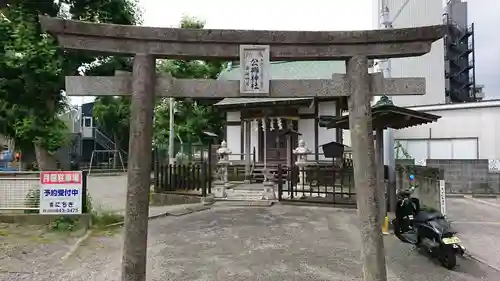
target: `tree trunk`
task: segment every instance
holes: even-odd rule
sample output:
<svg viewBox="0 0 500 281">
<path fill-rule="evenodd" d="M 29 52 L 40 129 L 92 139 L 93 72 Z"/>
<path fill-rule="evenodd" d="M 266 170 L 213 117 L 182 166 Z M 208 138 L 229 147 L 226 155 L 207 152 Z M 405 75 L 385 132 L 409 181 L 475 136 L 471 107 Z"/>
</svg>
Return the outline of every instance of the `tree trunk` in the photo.
<svg viewBox="0 0 500 281">
<path fill-rule="evenodd" d="M 36 158 L 38 164 L 38 168 L 40 171 L 49 170 L 47 171 L 54 170 L 58 170 L 56 157 L 53 155 L 49 153 L 49 151 L 41 146 L 40 143 L 34 142 L 34 147 Z M 51 98 L 48 98 L 45 103 L 46 103 L 47 110 L 50 112 L 55 112 L 55 100 Z"/>
<path fill-rule="evenodd" d="M 26 171 L 32 167 L 33 165 L 37 160 L 34 148 L 32 147 L 31 149 L 25 148 L 26 149 L 21 149 L 20 168 L 21 171 Z"/>
<path fill-rule="evenodd" d="M 49 151 L 41 146 L 40 144 L 36 143 L 34 145 L 35 149 L 36 159 L 38 164 L 38 168 L 40 171 L 53 170 L 58 170 L 57 163 L 55 156 L 49 153 Z"/>
</svg>

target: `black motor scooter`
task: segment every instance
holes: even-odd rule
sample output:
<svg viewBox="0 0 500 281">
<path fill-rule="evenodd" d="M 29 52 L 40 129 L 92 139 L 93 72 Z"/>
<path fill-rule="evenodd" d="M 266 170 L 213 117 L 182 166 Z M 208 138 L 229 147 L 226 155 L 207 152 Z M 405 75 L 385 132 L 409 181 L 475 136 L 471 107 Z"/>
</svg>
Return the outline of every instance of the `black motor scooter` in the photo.
<svg viewBox="0 0 500 281">
<path fill-rule="evenodd" d="M 396 218 L 392 221 L 394 228 L 394 235 L 403 242 L 412 244 L 419 248 L 424 249 L 439 260 L 442 265 L 448 269 L 453 269 L 456 265 L 456 255 L 465 255 L 465 248 L 460 245 L 460 239 L 456 236 L 456 232 L 451 229 L 450 224 L 440 212 L 433 212 L 422 210 L 418 199 L 411 196 L 417 186 L 410 183 L 410 189 L 398 191 L 398 200 L 396 210 Z M 414 176 L 410 175 L 410 181 L 414 182 Z"/>
</svg>

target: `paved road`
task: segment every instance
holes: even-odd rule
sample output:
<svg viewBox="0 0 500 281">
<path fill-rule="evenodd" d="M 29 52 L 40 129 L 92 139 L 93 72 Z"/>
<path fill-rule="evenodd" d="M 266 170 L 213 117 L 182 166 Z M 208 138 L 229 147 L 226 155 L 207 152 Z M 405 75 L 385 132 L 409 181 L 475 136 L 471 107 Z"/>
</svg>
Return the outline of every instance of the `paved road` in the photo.
<svg viewBox="0 0 500 281">
<path fill-rule="evenodd" d="M 500 241 L 498 238 L 500 234 L 500 199 L 494 199 L 458 198 L 447 198 L 447 212 L 453 226 L 458 232 L 458 236 L 463 240 L 465 245 L 471 253 L 492 266 L 500 270 Z"/>
<path fill-rule="evenodd" d="M 359 247 L 360 239 L 355 210 L 340 210 L 315 207 L 279 206 L 268 208 L 218 208 L 180 217 L 167 217 L 150 222 L 148 258 L 148 281 L 173 280 L 179 281 L 210 280 L 224 281 L 253 280 L 361 280 L 361 271 Z M 46 281 L 79 280 L 111 281 L 120 280 L 120 271 L 122 236 L 119 234 L 115 236 L 94 237 L 71 258 L 61 265 L 29 276 L 7 276 L 0 280 L 23 280 Z M 460 260 L 460 266 L 454 271 L 446 270 L 422 254 L 418 253 L 409 246 L 401 243 L 391 236 L 387 236 L 385 240 L 390 281 L 461 281 L 498 280 L 499 272 L 474 260 Z"/>
</svg>

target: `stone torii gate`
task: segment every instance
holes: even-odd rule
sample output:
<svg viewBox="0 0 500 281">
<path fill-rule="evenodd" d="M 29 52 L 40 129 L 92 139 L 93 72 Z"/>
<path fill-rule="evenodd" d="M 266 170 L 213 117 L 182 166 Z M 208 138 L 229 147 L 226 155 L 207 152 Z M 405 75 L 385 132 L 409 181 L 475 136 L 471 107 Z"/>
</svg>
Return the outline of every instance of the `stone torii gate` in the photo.
<svg viewBox="0 0 500 281">
<path fill-rule="evenodd" d="M 368 72 L 368 59 L 420 56 L 430 51 L 432 43 L 442 37 L 445 30 L 443 26 L 433 26 L 414 28 L 385 30 L 321 32 L 286 31 L 214 30 L 203 30 L 98 24 L 45 17 L 40 17 L 41 27 L 56 36 L 62 48 L 97 52 L 101 54 L 134 55 L 132 78 L 115 77 L 102 79 L 95 84 L 102 92 L 91 92 L 92 87 L 83 89 L 86 95 L 107 93 L 124 94 L 131 92 L 131 121 L 129 155 L 128 186 L 125 225 L 125 238 L 123 250 L 122 281 L 145 281 L 148 202 L 148 194 L 150 181 L 153 109 L 155 87 L 167 91 L 165 96 L 184 97 L 291 97 L 292 93 L 304 97 L 348 95 L 349 119 L 353 151 L 355 182 L 360 220 L 364 281 L 386 281 L 385 255 L 378 214 L 380 202 L 377 195 L 373 137 L 371 119 L 370 92 L 378 82 L 373 83 Z M 186 81 L 165 78 L 157 80 L 155 76 L 155 58 L 188 59 L 209 59 L 213 58 L 234 61 L 239 58 L 239 45 L 270 45 L 270 59 L 275 60 L 346 60 L 346 72 L 344 78 L 323 82 L 322 87 L 315 86 L 313 91 L 307 90 L 311 82 L 291 82 L 285 80 L 271 83 L 269 95 L 240 93 L 233 82 L 220 82 L 194 80 Z M 108 79 L 116 79 L 120 93 L 113 92 L 116 88 Z M 78 86 L 69 84 L 69 90 L 77 93 Z M 377 89 L 387 90 L 385 85 Z"/>
</svg>

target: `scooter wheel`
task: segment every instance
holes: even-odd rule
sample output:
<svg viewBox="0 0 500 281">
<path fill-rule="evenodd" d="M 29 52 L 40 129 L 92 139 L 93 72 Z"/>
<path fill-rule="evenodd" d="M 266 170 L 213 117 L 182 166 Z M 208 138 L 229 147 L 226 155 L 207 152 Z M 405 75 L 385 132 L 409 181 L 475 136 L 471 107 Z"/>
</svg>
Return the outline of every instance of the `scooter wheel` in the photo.
<svg viewBox="0 0 500 281">
<path fill-rule="evenodd" d="M 440 257 L 440 261 L 443 266 L 448 269 L 451 270 L 455 268 L 457 261 L 455 252 L 452 250 L 445 250 L 441 253 Z"/>
</svg>

